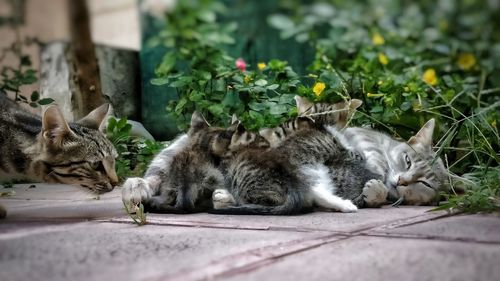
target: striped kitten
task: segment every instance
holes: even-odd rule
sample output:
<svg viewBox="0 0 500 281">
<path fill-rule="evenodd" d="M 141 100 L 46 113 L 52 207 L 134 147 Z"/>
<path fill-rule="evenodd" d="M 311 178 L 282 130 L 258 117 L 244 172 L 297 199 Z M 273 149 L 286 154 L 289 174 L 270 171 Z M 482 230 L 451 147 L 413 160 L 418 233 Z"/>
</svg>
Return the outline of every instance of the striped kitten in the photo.
<svg viewBox="0 0 500 281">
<path fill-rule="evenodd" d="M 222 214 L 288 215 L 310 212 L 315 205 L 332 210 L 338 210 L 342 212 L 352 212 L 358 209 L 351 201 L 343 198 L 352 198 L 357 200 L 360 205 L 363 201 L 362 192 L 364 184 L 371 179 L 376 177 L 363 166 L 364 160 L 351 158 L 351 154 L 346 150 L 327 131 L 315 129 L 305 129 L 297 131 L 285 139 L 277 146 L 266 150 L 260 149 L 244 149 L 226 162 L 226 189 L 219 189 L 215 191 L 213 197 L 215 210 L 211 212 Z M 329 173 L 330 165 L 337 169 L 334 175 Z M 360 187 L 355 189 L 350 186 Z M 339 192 L 343 197 L 338 196 Z"/>
<path fill-rule="evenodd" d="M 110 107 L 106 104 L 96 109 L 77 122 L 67 123 L 62 114 L 56 106 L 49 106 L 44 112 L 41 118 L 21 109 L 17 104 L 3 95 L 0 95 L 0 153 L 2 157 L 0 161 L 0 180 L 5 181 L 17 179 L 35 181 L 79 185 L 99 193 L 111 191 L 118 180 L 114 167 L 114 159 L 117 155 L 113 145 L 99 129 L 102 125 Z"/>
<path fill-rule="evenodd" d="M 274 128 L 265 128 L 260 130 L 259 134 L 268 140 L 271 146 L 276 146 L 289 135 L 298 130 L 317 128 L 322 129 L 324 125 L 333 125 L 337 128 L 344 128 L 358 107 L 362 104 L 362 100 L 353 99 L 349 101 L 345 101 L 332 104 L 328 103 L 313 103 L 301 96 L 295 96 L 296 103 L 299 117 L 290 120 Z"/>
<path fill-rule="evenodd" d="M 264 135 L 271 141 L 275 141 L 272 148 L 267 150 L 257 149 L 243 149 L 232 158 L 225 161 L 226 170 L 226 190 L 222 189 L 215 191 L 213 196 L 215 213 L 237 214 L 282 215 L 295 214 L 310 211 L 314 205 L 350 213 L 358 208 L 345 198 L 353 200 L 359 207 L 364 204 L 363 191 L 367 182 L 378 177 L 366 169 L 364 161 L 342 147 L 333 136 L 324 129 L 324 122 L 344 126 L 353 110 L 360 105 L 361 101 L 355 100 L 349 104 L 344 102 L 331 105 L 321 104 L 314 106 L 308 106 L 306 111 L 300 106 L 303 101 L 300 97 L 297 101 L 300 113 L 307 112 L 311 115 L 321 108 L 325 108 L 329 111 L 324 114 L 319 114 L 309 118 L 297 118 L 275 129 L 265 129 Z"/>
<path fill-rule="evenodd" d="M 228 157 L 232 150 L 237 150 L 241 147 L 258 147 L 265 148 L 269 146 L 268 142 L 256 133 L 246 132 L 240 124 L 234 124 L 229 128 L 209 127 L 201 115 L 195 112 L 192 117 L 190 129 L 187 134 L 182 135 L 175 140 L 153 160 L 145 174 L 144 178 L 129 178 L 125 183 L 122 192 L 122 200 L 129 207 L 142 202 L 148 211 L 163 213 L 187 213 L 203 211 L 212 208 L 212 194 L 215 189 L 224 188 L 224 175 L 219 169 L 219 165 L 223 157 Z"/>
<path fill-rule="evenodd" d="M 447 189 L 448 173 L 441 159 L 437 158 L 432 148 L 432 138 L 436 120 L 431 119 L 422 127 L 416 135 L 410 138 L 408 142 L 398 141 L 383 133 L 371 129 L 354 127 L 342 130 L 332 127 L 328 128 L 331 133 L 337 137 L 344 147 L 350 150 L 359 151 L 367 161 L 367 167 L 374 173 L 381 177 L 388 192 L 388 200 L 393 201 L 398 200 L 398 203 L 413 205 L 425 205 L 434 204 L 438 198 L 439 192 Z"/>
</svg>

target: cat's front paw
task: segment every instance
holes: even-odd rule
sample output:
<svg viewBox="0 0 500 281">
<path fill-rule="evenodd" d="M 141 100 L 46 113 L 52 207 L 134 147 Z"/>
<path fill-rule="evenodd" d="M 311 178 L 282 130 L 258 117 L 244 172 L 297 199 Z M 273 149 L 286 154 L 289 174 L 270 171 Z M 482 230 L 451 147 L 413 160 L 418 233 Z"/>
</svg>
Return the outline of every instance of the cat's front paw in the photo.
<svg viewBox="0 0 500 281">
<path fill-rule="evenodd" d="M 341 212 L 346 213 L 350 213 L 357 212 L 358 209 L 356 205 L 353 204 L 351 200 L 346 200 L 348 199 L 344 200 L 343 201 L 340 205 L 339 203 L 338 210 Z"/>
<path fill-rule="evenodd" d="M 235 205 L 235 200 L 233 196 L 225 189 L 217 189 L 213 192 L 212 196 L 212 200 L 214 209 L 222 209 L 231 206 Z"/>
<path fill-rule="evenodd" d="M 378 207 L 386 203 L 387 200 L 388 190 L 384 183 L 380 180 L 372 179 L 365 183 L 362 193 L 365 203 L 367 207 Z"/>
<path fill-rule="evenodd" d="M 123 202 L 129 210 L 133 210 L 133 207 L 139 204 L 148 200 L 152 197 L 151 190 L 149 186 L 147 181 L 142 178 L 128 178 L 125 182 L 122 188 L 122 200 Z"/>
</svg>

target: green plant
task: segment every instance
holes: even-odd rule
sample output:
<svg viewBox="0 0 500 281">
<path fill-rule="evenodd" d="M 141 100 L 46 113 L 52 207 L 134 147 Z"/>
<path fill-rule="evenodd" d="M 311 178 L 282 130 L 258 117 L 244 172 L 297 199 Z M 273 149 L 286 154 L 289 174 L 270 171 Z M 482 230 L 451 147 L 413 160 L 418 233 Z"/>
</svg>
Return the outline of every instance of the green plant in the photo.
<svg viewBox="0 0 500 281">
<path fill-rule="evenodd" d="M 118 120 L 114 118 L 109 118 L 106 132 L 108 137 L 115 147 L 119 155 L 116 161 L 116 169 L 118 177 L 122 179 L 133 176 L 142 176 L 151 160 L 164 146 L 162 143 L 144 139 L 130 135 L 132 127 L 127 121 L 125 117 Z"/>
<path fill-rule="evenodd" d="M 33 91 L 29 97 L 21 94 L 21 88 L 25 85 L 29 85 L 34 83 L 38 80 L 36 76 L 36 70 L 33 68 L 30 56 L 25 52 L 24 48 L 39 42 L 33 38 L 23 38 L 19 29 L 23 22 L 22 16 L 23 10 L 23 1 L 7 1 L 13 11 L 12 15 L 8 17 L 0 17 L 0 26 L 5 25 L 11 28 L 15 35 L 15 40 L 8 46 L 0 51 L 0 62 L 2 66 L 0 70 L 0 94 L 7 94 L 12 93 L 15 97 L 16 101 L 28 104 L 32 107 L 37 107 L 40 105 L 46 105 L 52 103 L 54 99 L 48 98 L 40 99 L 40 95 L 38 91 Z M 17 62 L 14 66 L 5 63 L 7 56 L 12 56 Z"/>
<path fill-rule="evenodd" d="M 452 5 L 445 1 L 360 1 L 332 0 L 312 1 L 280 0 L 282 13 L 268 16 L 268 23 L 279 30 L 283 39 L 292 38 L 315 49 L 316 54 L 308 69 L 309 75 L 300 77 L 284 61 L 274 60 L 259 63 L 251 69 L 244 61 L 230 57 L 222 48 L 233 41 L 231 34 L 237 30 L 234 24 L 223 25 L 217 22 L 217 15 L 225 11 L 219 2 L 207 0 L 178 1 L 175 10 L 167 14 L 165 28 L 155 40 L 169 48 L 157 70 L 157 77 L 150 83 L 161 85 L 166 84 L 176 89 L 179 99 L 168 106 L 168 111 L 178 117 L 184 129 L 193 110 L 202 111 L 210 124 L 225 125 L 234 112 L 249 130 L 271 127 L 296 114 L 292 98 L 296 94 L 308 97 L 316 101 L 334 101 L 351 97 L 364 100 L 363 106 L 355 117 L 354 124 L 367 125 L 405 139 L 412 135 L 430 118 L 436 118 L 440 137 L 436 144 L 438 155 L 445 159 L 450 171 L 464 176 L 484 172 L 484 178 L 473 178 L 465 196 L 460 199 L 454 195 L 448 200 L 457 207 L 468 205 L 460 203 L 467 198 L 484 198 L 486 193 L 497 203 L 499 186 L 495 184 L 495 173 L 483 171 L 495 170 L 500 164 L 500 139 L 497 125 L 500 109 L 500 83 L 497 78 L 500 73 L 500 23 L 496 18 L 500 8 L 489 1 L 473 1 L 461 0 Z M 467 210 L 488 208 L 485 200 L 471 200 Z M 493 192 L 485 193 L 480 184 L 489 186 Z"/>
<path fill-rule="evenodd" d="M 144 207 L 142 203 L 137 204 L 139 205 L 134 205 L 131 210 L 124 202 L 124 206 L 125 210 L 130 217 L 133 221 L 133 222 L 139 226 L 141 226 L 147 224 L 147 219 L 146 214 L 144 211 Z"/>
</svg>

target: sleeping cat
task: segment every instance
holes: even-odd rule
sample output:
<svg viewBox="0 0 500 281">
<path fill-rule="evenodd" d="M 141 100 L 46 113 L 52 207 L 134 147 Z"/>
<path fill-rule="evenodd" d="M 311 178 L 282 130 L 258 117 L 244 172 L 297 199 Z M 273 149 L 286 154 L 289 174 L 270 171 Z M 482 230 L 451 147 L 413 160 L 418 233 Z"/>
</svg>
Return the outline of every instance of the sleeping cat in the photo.
<svg viewBox="0 0 500 281">
<path fill-rule="evenodd" d="M 422 127 L 416 135 L 410 138 L 408 142 L 398 141 L 383 133 L 371 129 L 354 127 L 341 130 L 330 126 L 328 130 L 349 150 L 359 151 L 367 161 L 367 167 L 374 173 L 381 176 L 387 190 L 389 200 L 411 205 L 425 205 L 434 204 L 438 198 L 439 192 L 447 189 L 448 173 L 441 159 L 437 157 L 432 148 L 432 138 L 436 120 L 431 119 Z"/>
<path fill-rule="evenodd" d="M 110 108 L 107 104 L 96 109 L 79 121 L 72 123 L 67 123 L 62 114 L 56 106 L 49 106 L 44 112 L 42 118 L 34 115 L 22 109 L 15 103 L 0 93 L 0 156 L 0 181 L 7 181 L 15 179 L 54 183 L 61 183 L 79 185 L 99 193 L 111 191 L 118 180 L 114 167 L 114 160 L 117 154 L 112 144 L 99 130 Z"/>
<path fill-rule="evenodd" d="M 224 186 L 224 176 L 219 169 L 221 159 L 228 156 L 232 150 L 237 150 L 241 147 L 269 147 L 268 142 L 258 134 L 244 131 L 242 126 L 234 123 L 230 128 L 209 127 L 201 115 L 196 112 L 192 115 L 190 128 L 187 134 L 182 135 L 175 140 L 154 159 L 143 178 L 130 178 L 125 182 L 122 192 L 122 199 L 129 209 L 135 204 L 143 203 L 147 211 L 165 213 L 187 213 L 204 211 L 212 208 L 212 194 L 214 190 Z"/>
</svg>

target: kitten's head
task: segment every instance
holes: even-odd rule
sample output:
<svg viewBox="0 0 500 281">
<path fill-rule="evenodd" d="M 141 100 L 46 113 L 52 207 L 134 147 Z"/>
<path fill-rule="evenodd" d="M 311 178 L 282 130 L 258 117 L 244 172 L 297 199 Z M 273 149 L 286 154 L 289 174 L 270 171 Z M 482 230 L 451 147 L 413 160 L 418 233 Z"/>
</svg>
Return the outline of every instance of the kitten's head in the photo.
<svg viewBox="0 0 500 281">
<path fill-rule="evenodd" d="M 411 191 L 428 187 L 435 191 L 431 196 L 437 196 L 440 191 L 446 189 L 446 181 L 448 177 L 448 173 L 441 159 L 437 157 L 432 147 L 432 138 L 435 125 L 435 120 L 431 119 L 422 127 L 416 135 L 411 137 L 408 142 L 401 142 L 388 152 L 388 156 L 390 159 L 390 166 L 386 182 L 387 186 L 394 188 L 403 186 L 408 187 Z M 420 202 L 425 200 L 422 197 Z M 416 198 L 414 202 L 419 202 Z M 413 202 L 406 202 L 410 204 Z"/>
<path fill-rule="evenodd" d="M 298 111 L 298 117 L 292 120 L 286 122 L 275 128 L 265 128 L 260 130 L 259 134 L 265 138 L 272 146 L 276 146 L 289 135 L 298 130 L 317 128 L 321 128 L 325 125 L 335 126 L 336 128 L 341 129 L 345 126 L 356 110 L 362 103 L 362 101 L 357 99 L 330 104 L 331 103 L 314 103 L 301 96 L 295 96 L 296 104 Z"/>
<path fill-rule="evenodd" d="M 117 153 L 113 145 L 101 130 L 105 127 L 105 119 L 111 107 L 106 104 L 94 110 L 81 120 L 68 124 L 60 111 L 56 106 L 50 106 L 44 111 L 42 121 L 42 130 L 38 138 L 39 145 L 42 151 L 39 159 L 46 168 L 46 173 L 43 177 L 45 181 L 49 182 L 79 185 L 100 193 L 111 191 L 118 182 L 118 178 L 115 171 L 115 160 Z"/>
<path fill-rule="evenodd" d="M 247 147 L 269 147 L 269 144 L 266 140 L 256 133 L 246 131 L 241 123 L 233 116 L 232 124 L 229 128 L 213 127 L 209 126 L 200 113 L 194 112 L 192 116 L 190 129 L 188 133 L 192 143 L 199 145 L 204 150 L 208 151 L 213 155 L 219 157 L 225 157 L 238 150 Z"/>
</svg>

